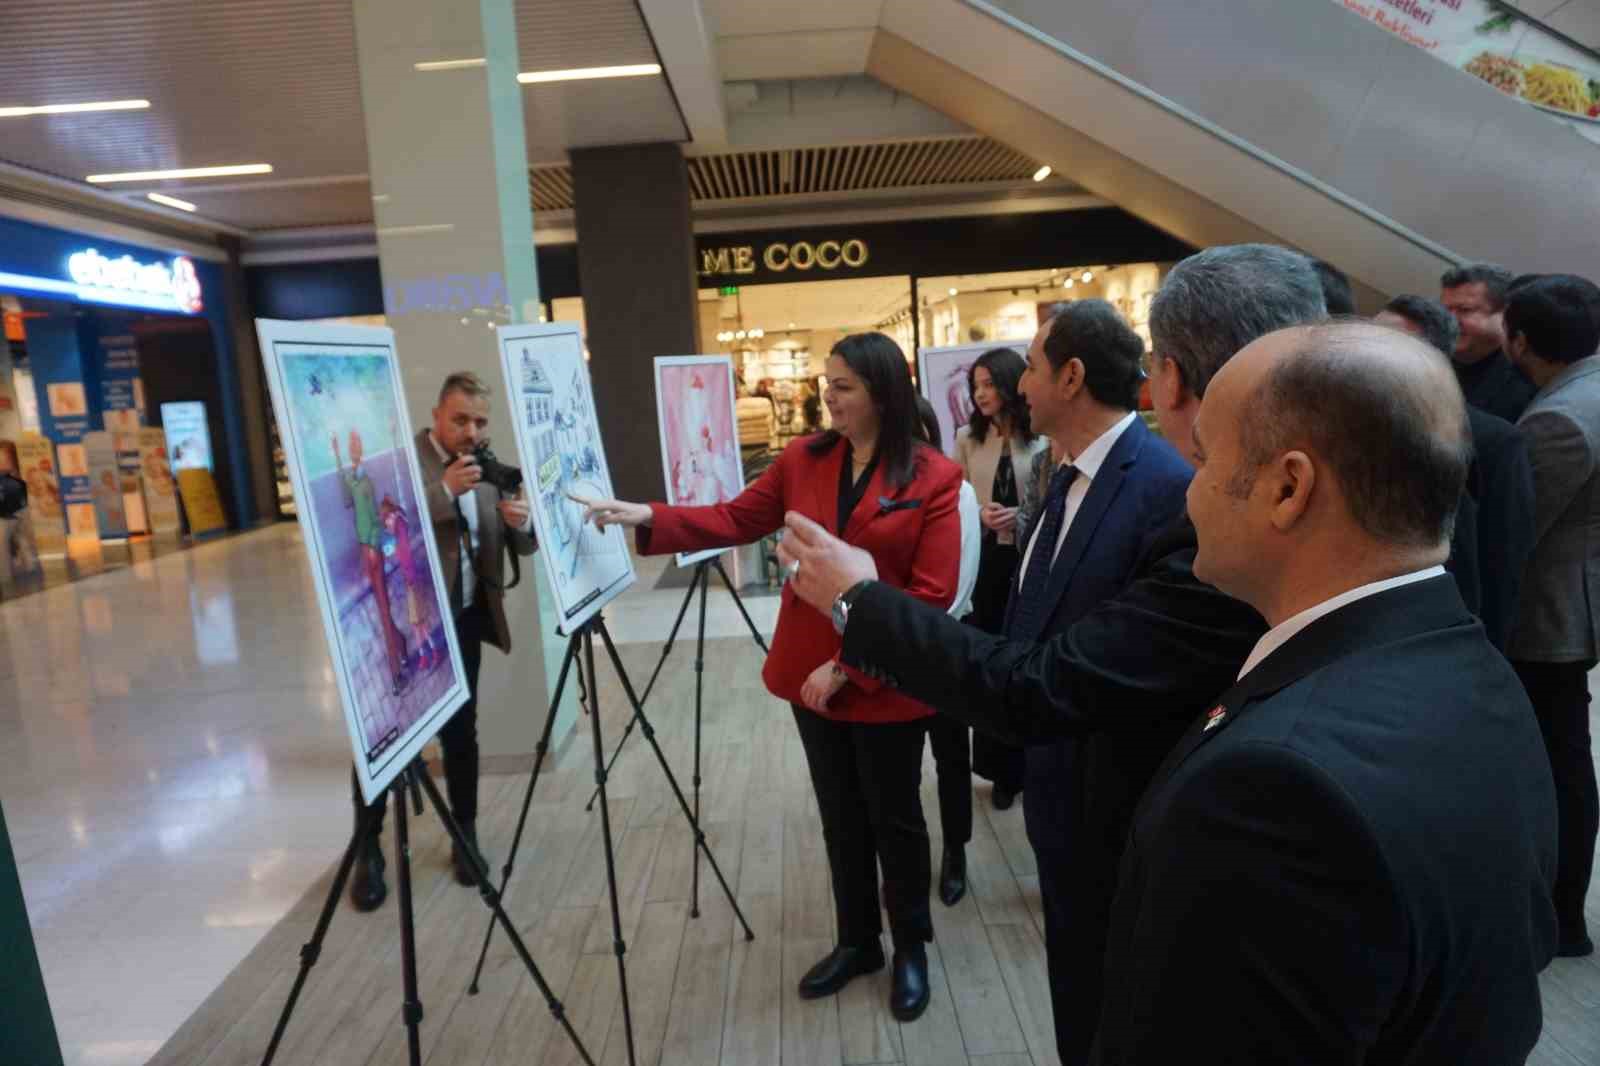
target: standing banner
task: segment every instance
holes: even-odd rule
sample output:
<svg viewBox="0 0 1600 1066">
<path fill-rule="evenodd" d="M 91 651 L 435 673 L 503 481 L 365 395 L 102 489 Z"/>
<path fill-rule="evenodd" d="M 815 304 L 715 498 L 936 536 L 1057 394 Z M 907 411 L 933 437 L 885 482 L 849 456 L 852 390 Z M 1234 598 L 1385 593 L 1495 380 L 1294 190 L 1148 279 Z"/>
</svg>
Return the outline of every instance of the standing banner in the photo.
<svg viewBox="0 0 1600 1066">
<path fill-rule="evenodd" d="M 101 538 L 126 538 L 129 533 L 120 471 L 112 434 L 104 431 L 94 431 L 84 435 L 81 443 L 85 454 L 98 533 Z"/>
<path fill-rule="evenodd" d="M 206 405 L 200 401 L 161 403 L 162 426 L 165 432 L 171 466 L 174 471 L 196 468 L 214 470 Z"/>
<path fill-rule="evenodd" d="M 43 556 L 64 554 L 66 546 L 63 503 L 57 477 L 53 443 L 39 433 L 25 432 L 17 442 L 18 457 L 23 479 L 28 487 L 29 505 L 37 550 Z"/>
<path fill-rule="evenodd" d="M 198 537 L 225 531 L 227 526 L 226 516 L 221 505 L 214 478 L 209 470 L 201 467 L 177 471 L 178 489 L 188 521 L 190 535 Z"/>
<path fill-rule="evenodd" d="M 720 354 L 655 358 L 654 362 L 659 431 L 668 504 L 675 506 L 698 506 L 716 504 L 735 498 L 743 488 L 731 357 Z M 726 547 L 676 554 L 677 566 L 688 566 L 726 551 Z"/>
<path fill-rule="evenodd" d="M 173 534 L 180 532 L 181 526 L 175 482 L 167 455 L 164 432 L 160 428 L 146 427 L 139 430 L 137 435 L 143 496 L 151 532 L 158 534 Z"/>
<path fill-rule="evenodd" d="M 1524 19 L 1503 4 L 1482 0 L 1333 0 L 1346 9 L 1370 21 L 1425 52 L 1569 124 L 1583 137 L 1600 143 L 1600 60 Z"/>
<path fill-rule="evenodd" d="M 918 383 L 920 391 L 933 407 L 941 430 L 945 454 L 953 458 L 955 453 L 956 432 L 970 420 L 973 409 L 968 379 L 973 364 L 987 351 L 1009 345 L 987 342 L 976 344 L 941 347 L 926 347 L 918 350 Z"/>
<path fill-rule="evenodd" d="M 407 417 L 392 329 L 257 321 L 257 330 L 298 512 L 363 797 L 373 801 L 468 698 L 468 688 L 448 604 L 448 596 L 416 454 L 416 443 Z"/>
<path fill-rule="evenodd" d="M 531 487 L 529 494 L 542 559 L 555 599 L 562 632 L 569 635 L 635 581 L 634 567 L 621 528 L 613 526 L 602 531 L 583 521 L 583 508 L 572 497 L 610 498 L 614 495 L 598 424 L 578 326 L 571 323 L 501 326 L 497 331 L 507 392 L 515 411 L 513 423 L 519 456 Z"/>
</svg>

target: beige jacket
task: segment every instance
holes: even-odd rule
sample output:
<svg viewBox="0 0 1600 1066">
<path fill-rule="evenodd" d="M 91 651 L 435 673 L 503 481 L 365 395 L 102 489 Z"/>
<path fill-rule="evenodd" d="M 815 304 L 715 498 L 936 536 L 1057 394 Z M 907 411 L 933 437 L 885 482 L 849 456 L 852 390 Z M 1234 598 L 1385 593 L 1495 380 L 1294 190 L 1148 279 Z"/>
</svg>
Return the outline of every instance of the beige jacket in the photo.
<svg viewBox="0 0 1600 1066">
<path fill-rule="evenodd" d="M 963 426 L 956 433 L 955 460 L 962 467 L 966 480 L 973 486 L 981 507 L 992 503 L 994 479 L 1005 442 L 997 432 L 991 430 L 981 443 L 974 440 L 969 426 Z M 1030 445 L 1017 436 L 1010 440 L 1011 462 L 1020 500 L 1035 457 L 1039 452 L 1048 450 L 1048 439 L 1038 435 Z M 1000 536 L 999 544 L 1015 544 L 1015 534 Z"/>
</svg>

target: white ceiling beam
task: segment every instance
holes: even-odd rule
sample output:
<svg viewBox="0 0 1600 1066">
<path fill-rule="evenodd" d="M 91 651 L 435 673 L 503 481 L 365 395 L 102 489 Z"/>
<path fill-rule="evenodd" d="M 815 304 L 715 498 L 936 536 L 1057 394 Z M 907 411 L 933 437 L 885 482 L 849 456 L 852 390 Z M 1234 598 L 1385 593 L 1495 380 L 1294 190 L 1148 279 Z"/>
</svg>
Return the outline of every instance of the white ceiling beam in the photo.
<svg viewBox="0 0 1600 1066">
<path fill-rule="evenodd" d="M 713 38 L 699 0 L 639 0 L 639 6 L 656 47 L 664 72 L 675 95 L 693 143 L 703 147 L 725 146 L 727 142 L 728 131 L 722 84 L 723 79 Z"/>
</svg>

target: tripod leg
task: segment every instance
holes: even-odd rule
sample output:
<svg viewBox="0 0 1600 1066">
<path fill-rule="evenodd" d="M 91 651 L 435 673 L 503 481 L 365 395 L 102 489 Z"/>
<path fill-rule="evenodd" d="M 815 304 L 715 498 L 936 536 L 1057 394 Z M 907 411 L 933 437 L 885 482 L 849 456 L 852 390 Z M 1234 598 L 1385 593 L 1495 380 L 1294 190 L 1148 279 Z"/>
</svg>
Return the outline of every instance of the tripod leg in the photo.
<svg viewBox="0 0 1600 1066">
<path fill-rule="evenodd" d="M 401 932 L 402 973 L 404 991 L 403 1018 L 407 1030 L 409 1066 L 421 1066 L 419 1029 L 423 1011 L 418 988 L 409 845 L 409 810 L 406 791 L 409 776 L 414 772 L 414 767 L 407 767 L 396 779 L 393 787 L 396 822 L 396 841 Z"/>
<path fill-rule="evenodd" d="M 369 811 L 363 806 L 356 827 L 342 859 L 310 940 L 303 945 L 300 952 L 300 969 L 278 1020 L 262 1061 L 262 1066 L 271 1065 L 310 970 L 318 960 L 323 942 L 353 866 L 357 849 L 371 828 Z"/>
<path fill-rule="evenodd" d="M 694 758 L 693 772 L 694 802 L 694 824 L 698 827 L 700 818 L 701 766 L 701 732 L 707 601 L 709 582 L 709 571 L 702 568 L 699 577 L 700 596 L 699 611 L 699 621 L 694 669 L 696 674 L 695 689 Z M 690 916 L 696 918 L 700 915 L 698 896 L 700 865 L 699 846 L 692 844 L 692 887 Z"/>
<path fill-rule="evenodd" d="M 634 1066 L 636 1060 L 626 970 L 624 958 L 626 949 L 622 936 L 612 837 L 605 791 L 606 773 L 602 760 L 603 748 L 597 693 L 599 684 L 595 669 L 591 623 L 583 629 L 584 653 L 588 683 L 592 694 L 590 712 L 592 726 L 597 788 L 600 798 L 600 809 L 614 938 L 614 949 L 617 960 L 621 1001 L 623 1009 L 629 1066 Z M 645 735 L 654 743 L 647 726 Z"/>
<path fill-rule="evenodd" d="M 602 619 L 598 615 L 591 623 L 600 633 L 611 661 L 617 672 L 626 694 L 633 706 L 636 719 L 640 722 L 641 731 L 651 746 L 685 817 L 692 827 L 697 846 L 704 854 L 706 859 L 721 885 L 725 895 L 744 929 L 747 940 L 754 940 L 754 934 L 705 839 L 705 835 L 689 805 L 655 737 L 654 729 L 649 723 L 633 689 L 622 662 Z"/>
<path fill-rule="evenodd" d="M 673 647 L 680 628 L 694 594 L 696 584 L 701 580 L 707 563 L 703 561 L 696 566 L 695 576 L 692 580 L 656 665 L 640 699 L 641 703 L 647 701 L 659 675 Z M 630 719 L 606 767 L 607 774 L 611 772 L 636 723 Z M 597 788 L 584 807 L 586 811 L 592 810 L 598 792 Z"/>
<path fill-rule="evenodd" d="M 570 669 L 577 656 L 578 640 L 575 636 L 569 641 L 541 737 L 537 744 L 533 769 L 525 794 L 509 855 L 503 867 L 499 893 L 503 897 L 514 868 L 514 863 L 519 850 L 533 796 L 548 749 L 549 742 Z M 476 995 L 495 925 L 492 916 L 486 928 L 480 953 L 468 991 L 469 995 Z M 477 864 L 481 857 L 475 853 L 469 857 Z"/>
<path fill-rule="evenodd" d="M 504 909 L 500 897 L 480 863 L 474 866 L 480 895 L 504 929 L 508 938 L 543 997 L 553 1017 L 561 1024 L 586 1066 L 595 1066 L 594 1061 L 567 1017 L 564 1006 L 555 996 L 553 991 L 537 966 L 520 934 Z M 468 842 L 432 779 L 423 773 L 418 775 L 423 791 L 456 848 L 467 848 Z"/>
<path fill-rule="evenodd" d="M 768 647 L 748 612 L 734 585 L 728 576 L 722 565 L 720 557 L 711 561 L 740 612 L 755 641 L 764 653 L 769 651 Z"/>
</svg>

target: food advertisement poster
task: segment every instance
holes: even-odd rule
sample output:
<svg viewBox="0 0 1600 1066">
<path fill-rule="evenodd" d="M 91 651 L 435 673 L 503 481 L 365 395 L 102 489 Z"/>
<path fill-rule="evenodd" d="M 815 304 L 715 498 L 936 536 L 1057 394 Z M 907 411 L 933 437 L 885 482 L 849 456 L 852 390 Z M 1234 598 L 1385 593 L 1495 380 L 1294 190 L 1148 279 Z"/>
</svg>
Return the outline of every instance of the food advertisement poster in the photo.
<svg viewBox="0 0 1600 1066">
<path fill-rule="evenodd" d="M 731 357 L 719 355 L 656 357 L 655 362 L 658 421 L 668 504 L 675 506 L 706 506 L 731 500 L 744 489 L 738 442 Z M 677 554 L 678 566 L 687 566 L 719 554 L 724 548 Z"/>
<path fill-rule="evenodd" d="M 438 553 L 402 389 L 391 329 L 257 320 L 257 329 L 297 509 L 363 796 L 370 802 L 387 786 L 467 698 L 468 691 Z M 205 470 L 180 470 L 180 487 L 191 477 L 211 477 Z"/>
<path fill-rule="evenodd" d="M 120 538 L 128 536 L 129 530 L 121 475 L 111 432 L 95 431 L 85 434 L 81 445 L 86 461 L 98 531 L 101 538 Z"/>
<path fill-rule="evenodd" d="M 614 496 L 578 327 L 570 323 L 499 326 L 498 335 L 507 394 L 514 407 L 513 423 L 521 465 L 533 487 L 529 494 L 542 563 L 554 594 L 562 633 L 568 636 L 635 581 L 635 571 L 621 528 L 614 525 L 602 531 L 583 521 L 583 508 L 573 497 L 606 499 Z"/>
<path fill-rule="evenodd" d="M 138 431 L 140 474 L 150 530 L 154 533 L 167 534 L 180 532 L 180 523 L 175 481 L 167 454 L 164 431 L 155 427 L 145 427 Z"/>
<path fill-rule="evenodd" d="M 26 432 L 17 442 L 19 465 L 28 490 L 28 499 L 37 550 L 42 555 L 61 555 L 66 550 L 65 513 L 56 468 L 54 447 L 51 441 L 38 433 Z"/>
<path fill-rule="evenodd" d="M 1535 107 L 1567 121 L 1584 137 L 1600 143 L 1600 61 L 1490 0 L 1332 0 L 1438 58 Z"/>
</svg>

